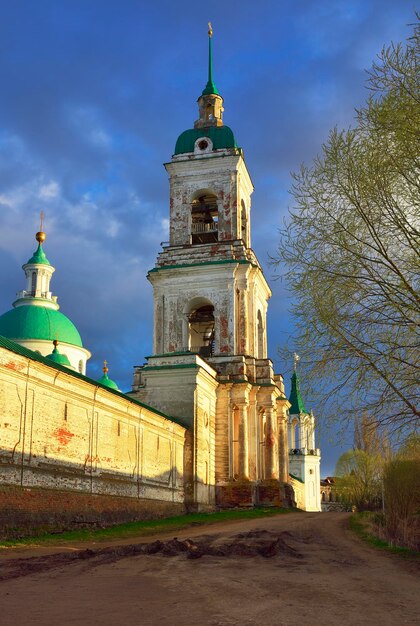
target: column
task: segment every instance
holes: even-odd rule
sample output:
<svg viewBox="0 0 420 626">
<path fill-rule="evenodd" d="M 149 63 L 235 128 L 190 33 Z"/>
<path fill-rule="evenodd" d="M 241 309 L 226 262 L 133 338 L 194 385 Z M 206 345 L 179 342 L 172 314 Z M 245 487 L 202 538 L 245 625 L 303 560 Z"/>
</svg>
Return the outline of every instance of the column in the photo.
<svg viewBox="0 0 420 626">
<path fill-rule="evenodd" d="M 278 478 L 277 471 L 276 446 L 276 429 L 274 421 L 274 416 L 272 407 L 268 407 L 264 409 L 266 417 L 266 426 L 265 449 L 265 477 L 268 479 L 273 479 Z"/>
<path fill-rule="evenodd" d="M 247 480 L 249 479 L 249 452 L 248 429 L 248 405 L 243 404 L 238 407 L 240 412 L 239 429 L 239 478 Z"/>
<path fill-rule="evenodd" d="M 279 479 L 283 482 L 288 482 L 289 476 L 289 461 L 288 430 L 288 421 L 286 416 L 280 415 L 278 420 L 279 436 Z"/>
</svg>

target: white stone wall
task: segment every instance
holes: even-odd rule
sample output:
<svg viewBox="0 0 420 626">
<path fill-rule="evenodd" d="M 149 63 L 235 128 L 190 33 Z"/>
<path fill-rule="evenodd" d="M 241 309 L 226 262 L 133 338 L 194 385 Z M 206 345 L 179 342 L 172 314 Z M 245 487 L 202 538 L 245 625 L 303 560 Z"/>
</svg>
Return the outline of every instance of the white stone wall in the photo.
<svg viewBox="0 0 420 626">
<path fill-rule="evenodd" d="M 91 493 L 139 497 L 178 502 L 184 502 L 184 448 L 185 428 L 150 409 L 134 402 L 123 395 L 106 390 L 89 381 L 0 347 L 0 481 L 7 484 L 78 490 Z"/>
</svg>

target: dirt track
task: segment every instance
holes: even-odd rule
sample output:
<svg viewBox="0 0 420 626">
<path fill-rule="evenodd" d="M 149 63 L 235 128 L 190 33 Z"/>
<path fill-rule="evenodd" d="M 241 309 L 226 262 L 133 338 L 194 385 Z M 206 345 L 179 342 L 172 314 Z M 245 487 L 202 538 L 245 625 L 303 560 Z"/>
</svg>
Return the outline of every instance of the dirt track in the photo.
<svg viewBox="0 0 420 626">
<path fill-rule="evenodd" d="M 317 626 L 418 624 L 420 612 L 419 563 L 366 547 L 346 529 L 349 515 L 339 513 L 317 514 L 291 514 L 272 518 L 220 524 L 177 532 L 178 541 L 172 541 L 173 535 L 141 538 L 141 545 L 133 540 L 117 543 L 47 548 L 0 551 L 0 626 L 21 626 L 113 625 L 206 626 L 295 625 L 304 622 Z"/>
</svg>

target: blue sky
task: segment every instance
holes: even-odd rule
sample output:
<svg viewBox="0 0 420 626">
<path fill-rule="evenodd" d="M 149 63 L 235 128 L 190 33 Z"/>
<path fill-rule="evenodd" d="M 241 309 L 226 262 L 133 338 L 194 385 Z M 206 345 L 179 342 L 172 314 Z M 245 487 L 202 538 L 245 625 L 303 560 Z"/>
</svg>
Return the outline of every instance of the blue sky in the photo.
<svg viewBox="0 0 420 626">
<path fill-rule="evenodd" d="M 366 99 L 366 70 L 384 44 L 408 38 L 416 4 L 405 0 L 290 1 L 286 0 L 215 0 L 209 5 L 186 0 L 146 2 L 142 0 L 3 0 L 0 5 L 0 258 L 1 275 L 0 312 L 8 310 L 17 291 L 25 287 L 21 267 L 35 249 L 34 235 L 39 226 L 39 211 L 44 210 L 47 239 L 44 248 L 56 271 L 51 284 L 63 311 L 77 324 L 86 347 L 94 354 L 87 367 L 90 377 L 99 378 L 103 359 L 109 362 L 110 374 L 124 390 L 130 389 L 133 365 L 142 364 L 152 345 L 152 290 L 146 279 L 147 270 L 153 267 L 161 242 L 168 239 L 168 181 L 162 163 L 171 159 L 177 136 L 197 119 L 197 99 L 207 80 L 207 21 L 213 22 L 214 80 L 225 101 L 224 122 L 231 126 L 244 155 L 255 186 L 252 208 L 252 243 L 273 289 L 268 318 L 270 355 L 288 382 L 291 371 L 276 357 L 278 347 L 291 341 L 293 330 L 289 297 L 281 282 L 272 280 L 273 270 L 267 259 L 276 252 L 277 231 L 292 204 L 290 172 L 314 158 L 332 126 L 347 127 L 353 123 L 354 109 Z M 334 430 L 327 431 L 319 415 L 324 474 L 332 473 L 336 458 L 352 438 L 338 442 Z"/>
</svg>

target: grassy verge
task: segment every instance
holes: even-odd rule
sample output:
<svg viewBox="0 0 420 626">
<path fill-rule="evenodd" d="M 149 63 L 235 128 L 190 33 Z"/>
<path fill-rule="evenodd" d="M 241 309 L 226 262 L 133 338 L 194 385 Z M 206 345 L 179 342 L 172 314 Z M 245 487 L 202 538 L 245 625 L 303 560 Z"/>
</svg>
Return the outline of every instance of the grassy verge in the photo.
<svg viewBox="0 0 420 626">
<path fill-rule="evenodd" d="M 419 558 L 420 554 L 419 552 L 405 547 L 394 546 L 375 535 L 374 530 L 374 522 L 376 514 L 372 512 L 361 512 L 359 513 L 354 513 L 349 519 L 349 528 L 361 539 L 373 547 L 391 552 L 403 556 L 407 556 Z"/>
<path fill-rule="evenodd" d="M 145 535 L 178 530 L 194 526 L 207 525 L 225 521 L 253 519 L 291 512 L 295 509 L 273 508 L 255 508 L 253 509 L 239 509 L 206 513 L 197 513 L 161 519 L 138 521 L 121 524 L 101 529 L 86 529 L 63 532 L 59 534 L 46 533 L 38 536 L 0 542 L 0 547 L 11 547 L 37 545 L 44 545 L 71 542 L 103 541 L 133 537 L 140 537 Z"/>
</svg>

